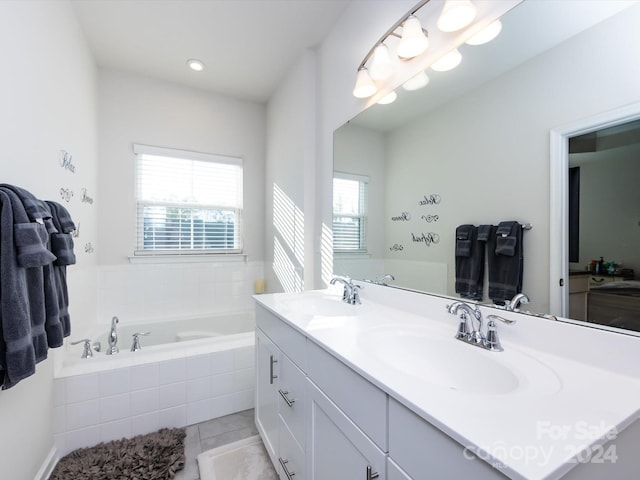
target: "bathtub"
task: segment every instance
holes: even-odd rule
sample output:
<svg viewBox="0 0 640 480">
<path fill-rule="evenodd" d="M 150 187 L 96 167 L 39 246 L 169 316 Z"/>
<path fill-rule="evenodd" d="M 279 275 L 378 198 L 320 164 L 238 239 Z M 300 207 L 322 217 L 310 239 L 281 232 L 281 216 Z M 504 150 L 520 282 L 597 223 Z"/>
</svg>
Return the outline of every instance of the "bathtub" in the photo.
<svg viewBox="0 0 640 480">
<path fill-rule="evenodd" d="M 89 358 L 81 359 L 82 345 L 68 346 L 60 351 L 54 367 L 54 436 L 58 455 L 62 456 L 77 448 L 91 446 L 98 443 L 151 432 L 166 427 L 183 427 L 254 407 L 254 355 L 255 323 L 253 310 L 213 315 L 137 323 L 121 318 L 117 326 L 119 354 L 106 356 L 108 328 L 102 328 L 87 337 L 100 342 L 102 349 Z M 142 350 L 131 353 L 132 333 L 151 332 L 148 336 L 140 336 Z M 77 338 L 72 334 L 70 340 L 77 340 L 84 337 Z"/>
</svg>

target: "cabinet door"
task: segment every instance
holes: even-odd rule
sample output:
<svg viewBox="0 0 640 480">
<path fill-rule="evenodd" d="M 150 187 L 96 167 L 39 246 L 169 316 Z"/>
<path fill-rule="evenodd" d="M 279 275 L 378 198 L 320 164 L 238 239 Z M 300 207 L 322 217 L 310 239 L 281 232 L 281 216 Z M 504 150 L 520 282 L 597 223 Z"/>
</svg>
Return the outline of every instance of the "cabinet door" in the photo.
<svg viewBox="0 0 640 480">
<path fill-rule="evenodd" d="M 255 346 L 256 350 L 256 396 L 255 415 L 256 425 L 272 461 L 277 467 L 278 463 L 277 449 L 278 443 L 278 400 L 279 396 L 278 389 L 278 371 L 279 351 L 277 347 L 261 330 L 257 329 Z"/>
<path fill-rule="evenodd" d="M 332 480 L 375 479 L 386 480 L 385 456 L 367 436 L 327 397 L 310 381 L 307 381 L 307 397 L 309 404 L 309 422 L 307 430 L 307 480 Z"/>
<path fill-rule="evenodd" d="M 279 454 L 277 470 L 281 480 L 305 480 L 306 476 L 305 465 L 305 454 L 289 429 L 282 417 L 280 419 L 279 442 Z"/>
</svg>

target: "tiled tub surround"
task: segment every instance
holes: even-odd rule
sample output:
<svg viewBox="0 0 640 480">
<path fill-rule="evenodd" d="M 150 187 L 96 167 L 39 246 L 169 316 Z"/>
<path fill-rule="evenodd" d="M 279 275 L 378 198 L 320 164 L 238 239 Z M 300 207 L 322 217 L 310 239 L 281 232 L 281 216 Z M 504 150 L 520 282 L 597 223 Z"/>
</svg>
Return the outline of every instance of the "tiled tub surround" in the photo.
<svg viewBox="0 0 640 480">
<path fill-rule="evenodd" d="M 57 372 L 54 382 L 54 432 L 57 451 L 60 458 L 76 448 L 91 446 L 101 442 L 152 432 L 163 427 L 182 427 L 251 408 L 254 404 L 254 332 L 177 343 L 169 347 L 165 346 L 149 347 L 146 352 L 128 352 L 109 357 L 100 352 L 90 359 L 79 361 Z"/>
<path fill-rule="evenodd" d="M 98 267 L 98 317 L 101 323 L 106 323 L 114 315 L 139 319 L 165 317 L 181 315 L 191 316 L 214 312 L 253 309 L 252 297 L 255 281 L 264 278 L 264 261 L 235 261 L 192 263 L 139 263 Z"/>
</svg>

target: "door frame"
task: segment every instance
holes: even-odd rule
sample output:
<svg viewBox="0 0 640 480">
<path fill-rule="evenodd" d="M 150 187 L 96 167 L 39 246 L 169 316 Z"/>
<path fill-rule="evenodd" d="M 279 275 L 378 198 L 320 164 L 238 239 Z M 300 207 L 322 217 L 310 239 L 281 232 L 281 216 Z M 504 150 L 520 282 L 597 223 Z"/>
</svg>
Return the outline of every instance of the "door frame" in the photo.
<svg viewBox="0 0 640 480">
<path fill-rule="evenodd" d="M 568 317 L 568 283 L 569 275 L 568 248 L 568 144 L 569 138 L 640 119 L 640 101 L 564 125 L 550 130 L 550 223 L 549 227 L 550 235 L 550 250 L 549 305 L 551 314 L 563 317 Z"/>
</svg>

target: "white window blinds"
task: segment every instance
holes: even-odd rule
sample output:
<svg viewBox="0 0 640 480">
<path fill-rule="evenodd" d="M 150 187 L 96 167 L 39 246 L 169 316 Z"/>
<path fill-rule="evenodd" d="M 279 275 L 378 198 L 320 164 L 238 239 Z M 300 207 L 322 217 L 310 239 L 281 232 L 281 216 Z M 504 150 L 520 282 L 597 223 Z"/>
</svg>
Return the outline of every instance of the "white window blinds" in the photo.
<svg viewBox="0 0 640 480">
<path fill-rule="evenodd" d="M 134 145 L 136 160 L 137 245 L 135 255 L 154 254 L 181 254 L 238 253 L 242 252 L 242 161 L 238 158 L 138 145 Z"/>
<path fill-rule="evenodd" d="M 368 177 L 364 176 L 335 172 L 333 182 L 333 243 L 335 252 L 367 252 L 366 238 L 368 193 Z"/>
</svg>

